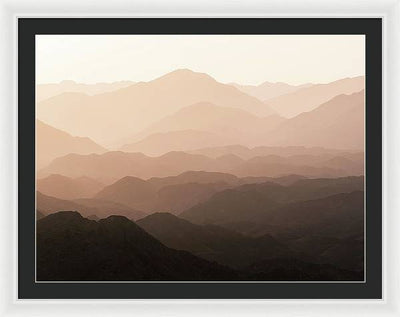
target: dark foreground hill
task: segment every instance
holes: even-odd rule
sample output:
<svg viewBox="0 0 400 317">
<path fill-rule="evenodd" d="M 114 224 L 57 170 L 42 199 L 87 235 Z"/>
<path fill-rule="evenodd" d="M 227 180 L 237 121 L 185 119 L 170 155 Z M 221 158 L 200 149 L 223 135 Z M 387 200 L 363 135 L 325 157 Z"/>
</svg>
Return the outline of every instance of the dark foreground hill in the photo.
<svg viewBox="0 0 400 317">
<path fill-rule="evenodd" d="M 72 281 L 107 280 L 223 280 L 237 279 L 237 275 L 233 270 L 215 263 L 212 263 L 194 256 L 187 252 L 174 250 L 166 247 L 134 223 L 123 216 L 111 216 L 98 222 L 84 218 L 79 213 L 66 211 L 50 215 L 38 221 L 37 226 L 37 280 L 68 280 Z"/>
<path fill-rule="evenodd" d="M 167 281 L 234 280 L 358 280 L 362 279 L 361 273 L 344 270 L 328 264 L 313 264 L 291 258 L 269 259 L 256 262 L 240 270 L 235 270 L 225 266 L 199 258 L 188 252 L 175 250 L 165 246 L 133 222 L 122 216 L 111 216 L 98 222 L 84 218 L 77 212 L 66 211 L 52 214 L 37 221 L 37 280 L 42 281 L 118 281 L 163 280 Z M 239 245 L 237 252 L 240 252 Z"/>
</svg>

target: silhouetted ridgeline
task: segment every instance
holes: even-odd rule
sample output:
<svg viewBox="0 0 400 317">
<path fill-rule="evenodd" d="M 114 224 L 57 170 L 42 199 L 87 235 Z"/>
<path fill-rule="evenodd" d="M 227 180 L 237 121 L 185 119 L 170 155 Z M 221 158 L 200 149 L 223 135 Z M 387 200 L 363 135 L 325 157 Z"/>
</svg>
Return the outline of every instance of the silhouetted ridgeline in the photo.
<svg viewBox="0 0 400 317">
<path fill-rule="evenodd" d="M 64 211 L 47 216 L 37 221 L 37 278 L 42 281 L 51 280 L 87 281 L 94 280 L 206 280 L 297 280 L 305 279 L 312 280 L 362 280 L 362 273 L 337 268 L 328 264 L 312 264 L 285 256 L 279 260 L 259 261 L 239 270 L 202 259 L 187 252 L 168 248 L 127 218 L 119 216 L 113 216 L 97 221 L 85 219 L 78 212 Z M 248 247 L 251 255 L 253 240 L 234 233 L 227 232 L 225 242 L 221 243 L 221 250 L 234 257 L 232 246 L 238 241 Z M 265 246 L 271 250 L 275 248 L 286 248 L 267 236 Z M 206 241 L 205 246 L 209 243 L 218 249 L 218 242 Z M 207 230 L 213 230 L 206 227 L 205 232 L 206 237 L 199 236 L 200 240 L 208 237 Z M 173 222 L 181 221 L 190 226 L 186 221 L 173 218 Z M 208 239 L 217 238 L 211 234 Z"/>
<path fill-rule="evenodd" d="M 101 280 L 228 280 L 237 278 L 238 274 L 227 267 L 198 258 L 187 252 L 174 250 L 166 247 L 134 223 L 123 216 L 111 216 L 98 222 L 84 218 L 77 212 L 65 211 L 50 215 L 38 221 L 37 228 L 37 280 L 67 280 L 72 281 Z"/>
</svg>

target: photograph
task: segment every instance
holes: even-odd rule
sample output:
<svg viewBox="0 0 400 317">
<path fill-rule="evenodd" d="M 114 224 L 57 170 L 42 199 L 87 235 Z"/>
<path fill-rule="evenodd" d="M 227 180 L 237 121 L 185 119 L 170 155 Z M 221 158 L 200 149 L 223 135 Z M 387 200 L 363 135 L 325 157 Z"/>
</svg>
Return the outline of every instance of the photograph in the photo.
<svg viewBox="0 0 400 317">
<path fill-rule="evenodd" d="M 366 38 L 364 34 L 35 34 L 35 190 L 36 217 L 35 232 L 35 279 L 36 283 L 69 282 L 95 283 L 99 282 L 282 283 L 365 283 L 368 269 L 366 262 L 366 197 L 365 193 L 366 103 Z"/>
</svg>

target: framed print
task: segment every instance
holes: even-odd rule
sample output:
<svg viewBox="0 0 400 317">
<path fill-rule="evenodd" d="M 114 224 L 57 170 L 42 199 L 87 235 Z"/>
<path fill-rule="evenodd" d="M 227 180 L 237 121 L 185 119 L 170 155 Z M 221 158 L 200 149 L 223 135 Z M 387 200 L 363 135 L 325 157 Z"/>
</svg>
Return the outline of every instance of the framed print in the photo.
<svg viewBox="0 0 400 317">
<path fill-rule="evenodd" d="M 382 18 L 19 18 L 18 23 L 18 294 L 19 299 L 382 299 Z"/>
</svg>

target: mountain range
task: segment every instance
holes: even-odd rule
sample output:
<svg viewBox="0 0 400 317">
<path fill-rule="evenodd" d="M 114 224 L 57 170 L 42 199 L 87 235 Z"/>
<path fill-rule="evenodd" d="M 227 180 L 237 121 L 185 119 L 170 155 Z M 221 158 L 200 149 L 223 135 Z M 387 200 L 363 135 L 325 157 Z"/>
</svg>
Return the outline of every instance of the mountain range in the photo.
<svg viewBox="0 0 400 317">
<path fill-rule="evenodd" d="M 40 102 L 44 100 L 61 94 L 67 92 L 74 92 L 83 93 L 88 95 L 92 95 L 104 93 L 116 90 L 127 87 L 135 83 L 131 81 L 121 81 L 109 83 L 103 83 L 89 84 L 77 83 L 71 80 L 65 80 L 58 83 L 44 84 L 40 84 L 36 85 L 36 102 Z"/>
<path fill-rule="evenodd" d="M 320 105 L 341 94 L 352 94 L 365 89 L 365 76 L 358 76 L 360 77 L 346 78 L 325 84 L 318 84 L 303 88 L 288 94 L 282 95 L 268 100 L 268 105 L 278 113 L 284 117 L 291 118 L 296 116 L 304 112 L 308 112 L 316 108 Z"/>
<path fill-rule="evenodd" d="M 276 83 L 266 81 L 258 85 L 242 85 L 234 83 L 230 83 L 232 85 L 245 93 L 255 97 L 263 101 L 267 101 L 270 99 L 274 98 L 294 92 L 304 88 L 312 87 L 314 84 L 291 85 L 286 83 L 280 82 L 274 82 Z"/>
<path fill-rule="evenodd" d="M 244 184 L 267 182 L 268 181 L 284 185 L 292 184 L 305 177 L 293 175 L 277 178 L 262 177 L 256 178 L 252 177 L 240 178 L 230 174 L 222 173 L 188 171 L 176 176 L 161 178 L 153 178 L 146 180 L 133 177 L 125 177 L 110 185 L 104 185 L 91 195 L 82 195 L 89 198 L 77 198 L 83 193 L 74 189 L 75 180 L 59 175 L 52 175 L 42 180 L 47 186 L 38 186 L 37 203 L 37 209 L 47 213 L 52 213 L 58 210 L 75 210 L 87 217 L 95 216 L 101 218 L 114 214 L 123 215 L 131 219 L 138 219 L 147 213 L 164 211 L 177 214 L 208 199 L 219 191 Z"/>
<path fill-rule="evenodd" d="M 251 147 L 264 146 L 292 146 L 323 147 L 335 149 L 351 149 L 362 150 L 364 146 L 364 90 L 348 95 L 338 95 L 308 112 L 304 112 L 290 119 L 285 119 L 277 115 L 272 115 L 265 117 L 258 117 L 242 110 L 216 106 L 209 103 L 200 103 L 186 107 L 152 125 L 135 136 L 136 142 L 124 145 L 121 150 L 129 152 L 140 152 L 154 156 L 161 155 L 170 151 L 192 151 L 206 147 L 215 147 L 228 146 L 237 143 L 243 146 Z"/>
<path fill-rule="evenodd" d="M 312 111 L 302 113 L 295 117 L 284 122 L 274 131 L 269 134 L 272 145 L 322 146 L 330 148 L 349 149 L 364 150 L 364 122 L 365 104 L 364 89 L 362 91 L 348 95 L 339 95 L 324 103 Z"/>
<path fill-rule="evenodd" d="M 55 174 L 60 174 L 72 178 L 84 176 L 92 178 L 104 183 L 111 183 L 125 176 L 132 176 L 144 179 L 155 177 L 165 177 L 178 175 L 186 171 L 201 171 L 229 173 L 241 177 L 251 176 L 262 177 L 278 177 L 293 174 L 302 175 L 308 177 L 335 177 L 353 175 L 362 175 L 364 170 L 364 160 L 362 154 L 347 153 L 336 155 L 304 155 L 288 157 L 282 157 L 275 155 L 259 156 L 246 160 L 240 158 L 234 155 L 225 155 L 215 159 L 199 154 L 190 154 L 183 152 L 172 152 L 156 157 L 150 157 L 140 153 L 109 152 L 102 154 L 92 154 L 88 155 L 70 154 L 56 159 L 49 165 L 38 173 L 40 178 Z"/>
<path fill-rule="evenodd" d="M 187 251 L 199 257 L 236 268 L 245 267 L 255 262 L 259 262 L 266 259 L 271 258 L 290 257 L 296 254 L 268 234 L 261 237 L 254 238 L 245 236 L 239 233 L 218 226 L 210 225 L 197 225 L 168 213 L 155 213 L 137 221 L 138 225 L 165 245 L 174 249 Z"/>
<path fill-rule="evenodd" d="M 92 141 L 92 140 L 86 137 L 75 137 L 63 131 L 57 129 L 39 120 L 36 120 L 36 164 L 37 168 L 41 168 L 47 165 L 55 158 L 72 153 L 84 154 L 97 153 L 104 153 L 106 149 Z"/>
<path fill-rule="evenodd" d="M 147 82 L 126 82 L 87 84 L 64 81 L 58 84 L 36 85 L 36 207 L 37 279 L 43 281 L 360 281 L 364 278 L 365 228 L 365 80 L 363 76 L 338 80 L 330 83 L 297 85 L 265 82 L 257 86 L 220 83 L 207 74 L 180 69 Z"/>
<path fill-rule="evenodd" d="M 281 208 L 290 203 L 326 198 L 333 195 L 345 193 L 350 193 L 364 190 L 364 177 L 344 177 L 344 178 L 326 179 L 306 179 L 300 180 L 288 186 L 284 186 L 274 183 L 268 182 L 256 184 L 248 184 L 218 192 L 208 200 L 189 209 L 180 214 L 181 217 L 194 223 L 205 224 L 219 224 L 249 221 L 259 222 L 260 218 L 267 219 L 268 215 L 275 215 L 276 208 Z M 264 221 L 264 223 L 272 224 L 272 222 Z M 280 211 L 279 215 L 284 215 Z"/>
<path fill-rule="evenodd" d="M 88 177 L 83 176 L 73 179 L 62 175 L 52 174 L 47 177 L 37 180 L 37 190 L 46 195 L 47 195 L 62 199 L 71 200 L 81 198 L 86 198 L 91 197 L 102 189 L 105 185 L 95 180 Z"/>
<path fill-rule="evenodd" d="M 129 281 L 156 280 L 171 281 L 190 280 L 194 281 L 255 280 L 300 280 L 305 277 L 309 280 L 360 280 L 363 276 L 355 271 L 341 269 L 329 264 L 316 264 L 289 257 L 271 258 L 253 263 L 239 270 L 200 258 L 188 252 L 167 247 L 136 224 L 124 217 L 113 216 L 97 221 L 84 218 L 77 212 L 63 211 L 45 217 L 37 221 L 37 280 L 42 281 Z M 237 240 L 244 246 L 243 253 L 238 258 L 246 259 L 246 253 L 257 258 L 257 239 L 246 238 L 234 233 L 226 231 L 216 235 L 225 238 L 220 245 L 212 241 L 208 241 L 217 251 L 221 249 L 226 254 L 223 258 L 229 260 L 230 255 L 235 259 L 238 252 L 230 251 Z M 286 249 L 271 237 L 259 238 L 265 250 Z M 212 229 L 195 226 L 201 243 L 194 243 L 202 250 L 201 242 L 207 247 L 207 240 Z M 175 218 L 171 221 L 182 228 L 191 228 L 190 224 L 186 223 L 181 224 L 180 220 Z M 150 220 L 157 228 L 157 221 Z M 186 235 L 193 236 L 190 232 L 185 231 Z M 189 245 L 197 241 L 189 240 Z M 57 257 L 53 256 L 57 251 Z"/>
<path fill-rule="evenodd" d="M 56 212 L 70 210 L 78 212 L 86 217 L 96 216 L 98 218 L 104 218 L 113 215 L 120 215 L 135 220 L 143 217 L 147 214 L 129 207 L 120 203 L 98 199 L 91 198 L 87 198 L 72 200 L 66 200 L 57 198 L 42 194 L 41 192 L 36 192 L 36 209 L 42 214 L 38 214 L 38 219 L 45 214 L 52 214 Z"/>
<path fill-rule="evenodd" d="M 131 152 L 140 152 L 151 155 L 160 155 L 169 151 L 180 150 L 194 150 L 206 146 L 212 147 L 233 144 L 236 142 L 245 145 L 262 144 L 268 132 L 279 126 L 285 119 L 276 115 L 272 115 L 265 117 L 259 117 L 244 110 L 227 107 L 216 106 L 214 104 L 202 102 L 182 108 L 175 113 L 164 118 L 145 129 L 135 136 L 134 140 L 141 140 L 134 143 L 124 145 L 120 150 Z M 163 135 L 161 140 L 159 135 Z M 182 139 L 185 135 L 186 139 Z"/>
<path fill-rule="evenodd" d="M 117 90 L 99 95 L 90 96 L 80 93 L 65 93 L 43 101 L 39 103 L 37 115 L 39 119 L 75 135 L 86 135 L 99 143 L 108 147 L 121 143 L 123 139 L 134 135 L 154 123 L 186 106 L 200 102 L 209 102 L 219 106 L 243 109 L 254 114 L 266 116 L 274 112 L 261 101 L 240 91 L 234 87 L 217 82 L 211 77 L 206 74 L 193 72 L 185 69 L 175 71 L 149 82 L 142 82 Z M 107 133 L 103 133 L 106 128 Z"/>
<path fill-rule="evenodd" d="M 218 280 L 235 279 L 237 274 L 228 268 L 196 257 L 187 252 L 174 250 L 166 247 L 147 233 L 133 222 L 124 217 L 118 216 L 112 216 L 97 222 L 82 217 L 78 212 L 60 212 L 40 219 L 37 224 L 37 279 L 41 281 L 88 281 L 92 280 L 103 281 L 164 280 Z M 54 258 L 54 253 L 57 249 L 58 256 Z"/>
</svg>

